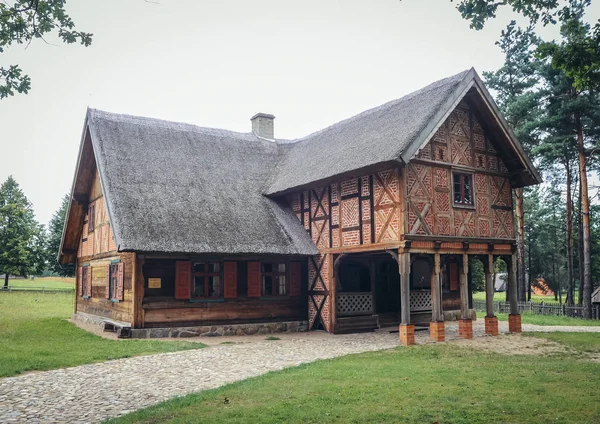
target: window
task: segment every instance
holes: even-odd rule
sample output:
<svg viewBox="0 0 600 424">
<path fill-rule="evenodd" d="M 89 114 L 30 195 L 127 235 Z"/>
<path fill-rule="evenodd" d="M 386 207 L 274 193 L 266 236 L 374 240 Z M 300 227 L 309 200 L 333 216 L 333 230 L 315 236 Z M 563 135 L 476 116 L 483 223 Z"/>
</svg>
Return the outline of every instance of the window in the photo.
<svg viewBox="0 0 600 424">
<path fill-rule="evenodd" d="M 222 298 L 222 264 L 218 262 L 194 262 L 192 271 L 193 275 L 192 284 L 192 298 Z"/>
<path fill-rule="evenodd" d="M 455 173 L 453 174 L 454 194 L 454 205 L 462 205 L 473 206 L 472 178 L 472 174 Z"/>
<path fill-rule="evenodd" d="M 95 205 L 91 204 L 88 209 L 88 232 L 93 232 L 95 227 Z"/>
<path fill-rule="evenodd" d="M 91 269 L 88 265 L 81 267 L 81 281 L 78 283 L 81 284 L 81 297 L 92 297 L 92 276 Z"/>
<path fill-rule="evenodd" d="M 263 263 L 262 266 L 262 291 L 261 289 L 262 296 L 283 296 L 288 294 L 287 280 L 286 276 L 287 268 L 285 263 Z"/>
<path fill-rule="evenodd" d="M 116 262 L 110 264 L 109 278 L 109 299 L 113 301 L 120 300 L 120 293 L 119 289 L 122 281 L 122 276 L 120 272 L 120 263 Z"/>
</svg>

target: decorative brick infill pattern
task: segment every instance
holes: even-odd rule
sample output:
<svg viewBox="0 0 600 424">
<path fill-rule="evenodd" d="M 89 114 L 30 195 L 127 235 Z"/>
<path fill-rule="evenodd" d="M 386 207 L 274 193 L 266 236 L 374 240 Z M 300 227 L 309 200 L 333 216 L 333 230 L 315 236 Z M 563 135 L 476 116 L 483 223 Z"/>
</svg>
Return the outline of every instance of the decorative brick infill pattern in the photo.
<svg viewBox="0 0 600 424">
<path fill-rule="evenodd" d="M 445 323 L 441 321 L 439 322 L 430 322 L 430 340 L 437 342 L 444 342 L 445 340 Z"/>
<path fill-rule="evenodd" d="M 473 337 L 473 331 L 472 320 L 470 319 L 461 320 L 463 319 L 459 320 L 459 338 L 468 339 L 472 339 Z"/>
<path fill-rule="evenodd" d="M 521 316 L 520 314 L 509 314 L 508 318 L 509 324 L 509 332 L 512 333 L 522 333 Z"/>
<path fill-rule="evenodd" d="M 493 336 L 497 336 L 499 334 L 498 325 L 498 318 L 494 316 L 495 317 L 485 317 L 485 334 Z"/>
<path fill-rule="evenodd" d="M 408 324 L 407 325 L 401 324 L 399 327 L 399 334 L 400 344 L 406 346 L 415 345 L 415 329 L 414 325 Z"/>
</svg>

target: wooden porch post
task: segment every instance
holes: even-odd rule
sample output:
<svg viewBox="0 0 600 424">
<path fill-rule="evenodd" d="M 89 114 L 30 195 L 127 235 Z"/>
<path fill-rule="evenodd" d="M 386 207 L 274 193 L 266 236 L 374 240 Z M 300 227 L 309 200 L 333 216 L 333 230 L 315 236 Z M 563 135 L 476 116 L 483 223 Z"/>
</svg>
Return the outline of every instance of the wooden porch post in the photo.
<svg viewBox="0 0 600 424">
<path fill-rule="evenodd" d="M 441 272 L 440 260 L 441 262 L 440 254 L 436 252 L 434 255 L 434 265 L 432 270 L 431 285 L 432 309 L 432 320 L 430 323 L 430 339 L 437 342 L 441 342 L 445 341 L 445 328 L 442 311 L 441 292 L 441 280 L 440 276 Z"/>
<path fill-rule="evenodd" d="M 485 333 L 494 336 L 498 335 L 498 320 L 494 313 L 493 307 L 494 285 L 493 277 L 494 273 L 494 258 L 492 254 L 488 254 L 487 259 L 484 263 L 486 287 L 486 306 L 485 329 Z"/>
<path fill-rule="evenodd" d="M 461 318 L 459 321 L 459 338 L 472 339 L 472 321 L 469 313 L 468 302 L 469 297 L 468 288 L 469 255 L 464 252 L 463 257 L 460 278 L 460 296 L 461 314 Z"/>
<path fill-rule="evenodd" d="M 336 265 L 335 260 L 336 259 L 334 254 L 330 254 L 329 261 L 330 265 L 328 271 L 329 282 L 330 312 L 330 325 L 331 333 L 336 334 L 337 318 L 337 283 L 336 278 L 337 276 L 335 270 Z"/>
<path fill-rule="evenodd" d="M 399 331 L 400 335 L 400 343 L 404 345 L 411 345 L 415 344 L 414 335 L 414 325 L 410 325 L 410 253 L 400 250 L 398 256 L 400 279 L 401 305 L 401 322 Z"/>
<path fill-rule="evenodd" d="M 132 315 L 133 319 L 132 326 L 134 328 L 143 328 L 145 319 L 143 306 L 144 290 L 144 281 L 145 281 L 142 270 L 145 260 L 143 255 L 137 255 L 134 251 L 132 259 L 133 268 L 132 277 Z"/>
<path fill-rule="evenodd" d="M 509 259 L 508 274 L 508 284 L 510 309 L 509 320 L 509 332 L 514 333 L 521 333 L 521 317 L 518 310 L 517 289 L 517 264 L 516 255 L 512 254 Z"/>
</svg>

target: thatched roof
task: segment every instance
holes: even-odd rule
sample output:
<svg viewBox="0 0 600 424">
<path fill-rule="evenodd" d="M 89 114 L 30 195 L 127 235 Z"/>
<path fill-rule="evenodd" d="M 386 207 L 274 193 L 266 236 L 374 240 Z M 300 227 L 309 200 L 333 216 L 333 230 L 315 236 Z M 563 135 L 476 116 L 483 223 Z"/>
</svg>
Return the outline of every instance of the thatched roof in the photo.
<svg viewBox="0 0 600 424">
<path fill-rule="evenodd" d="M 267 164 L 276 162 L 279 152 L 277 144 L 259 139 L 252 135 L 145 118 L 115 114 L 89 109 L 87 119 L 92 143 L 112 224 L 119 250 L 231 254 L 243 253 L 312 255 L 318 252 L 306 231 L 288 208 L 262 195 L 271 169 Z"/>
</svg>

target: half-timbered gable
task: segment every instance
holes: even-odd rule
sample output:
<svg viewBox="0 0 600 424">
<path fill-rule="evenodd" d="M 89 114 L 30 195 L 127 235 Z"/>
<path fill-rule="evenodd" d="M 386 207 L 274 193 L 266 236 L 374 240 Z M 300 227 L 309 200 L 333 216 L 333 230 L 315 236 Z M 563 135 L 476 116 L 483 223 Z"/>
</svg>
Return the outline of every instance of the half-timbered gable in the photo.
<svg viewBox="0 0 600 424">
<path fill-rule="evenodd" d="M 514 272 L 514 229 L 512 189 L 538 183 L 541 178 L 508 127 L 475 70 L 470 69 L 297 140 L 274 139 L 274 115 L 259 113 L 253 117 L 251 133 L 241 133 L 88 109 L 60 254 L 61 263 L 78 263 L 76 315 L 130 327 L 134 336 L 245 334 L 260 331 L 307 329 L 346 332 L 401 325 L 401 340 L 411 341 L 410 322 L 430 322 L 437 341 L 443 337 L 443 319 L 461 318 L 461 334 L 469 335 L 471 294 L 468 258 L 484 260 L 489 282 L 495 258 L 503 257 Z"/>
</svg>

